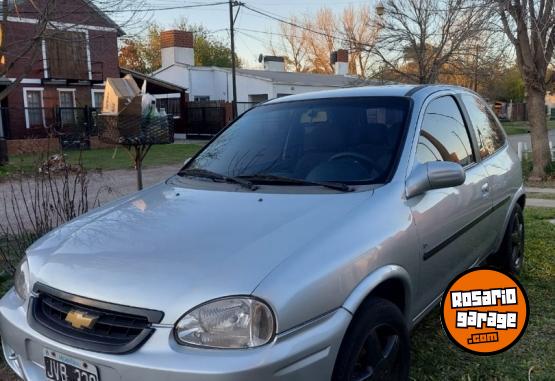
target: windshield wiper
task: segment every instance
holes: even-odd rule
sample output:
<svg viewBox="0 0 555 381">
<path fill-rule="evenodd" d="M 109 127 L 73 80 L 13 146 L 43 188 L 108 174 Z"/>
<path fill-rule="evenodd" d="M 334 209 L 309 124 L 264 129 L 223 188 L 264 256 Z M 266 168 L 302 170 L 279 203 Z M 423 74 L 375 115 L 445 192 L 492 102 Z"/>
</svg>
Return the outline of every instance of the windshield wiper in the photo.
<svg viewBox="0 0 555 381">
<path fill-rule="evenodd" d="M 280 176 L 268 174 L 256 174 L 258 175 L 246 176 L 241 176 L 241 178 L 246 179 L 253 182 L 257 182 L 278 183 L 284 185 L 308 185 L 319 186 L 328 188 L 344 192 L 351 192 L 355 190 L 346 184 L 338 182 L 326 182 L 312 181 L 288 177 L 284 176 Z"/>
<path fill-rule="evenodd" d="M 194 177 L 205 178 L 210 179 L 214 181 L 221 181 L 229 183 L 233 183 L 238 184 L 243 187 L 254 191 L 258 189 L 258 186 L 254 185 L 252 182 L 241 178 L 223 175 L 218 173 L 203 169 L 184 169 L 177 173 L 180 176 L 189 176 Z"/>
</svg>

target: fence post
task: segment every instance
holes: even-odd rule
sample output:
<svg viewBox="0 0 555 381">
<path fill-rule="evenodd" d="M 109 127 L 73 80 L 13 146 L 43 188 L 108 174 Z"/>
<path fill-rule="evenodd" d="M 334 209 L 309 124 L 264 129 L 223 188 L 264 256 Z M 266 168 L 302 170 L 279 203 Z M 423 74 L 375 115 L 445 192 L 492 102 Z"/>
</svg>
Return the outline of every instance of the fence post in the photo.
<svg viewBox="0 0 555 381">
<path fill-rule="evenodd" d="M 523 144 L 522 142 L 518 142 L 517 151 L 520 162 L 521 161 L 523 160 Z"/>
<path fill-rule="evenodd" d="M 554 161 L 555 161 L 555 152 L 553 148 L 553 144 L 552 141 L 549 141 L 549 145 L 551 156 L 551 160 Z"/>
</svg>

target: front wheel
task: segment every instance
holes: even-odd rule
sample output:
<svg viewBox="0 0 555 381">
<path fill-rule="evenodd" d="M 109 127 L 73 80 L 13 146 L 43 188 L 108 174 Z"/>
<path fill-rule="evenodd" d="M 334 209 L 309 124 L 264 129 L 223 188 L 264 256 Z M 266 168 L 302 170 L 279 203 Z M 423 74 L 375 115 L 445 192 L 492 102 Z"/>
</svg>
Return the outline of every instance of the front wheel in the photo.
<svg viewBox="0 0 555 381">
<path fill-rule="evenodd" d="M 524 258 L 525 229 L 523 212 L 520 205 L 516 204 L 509 221 L 500 249 L 492 258 L 492 264 L 509 273 L 518 275 L 521 271 L 523 266 Z"/>
<path fill-rule="evenodd" d="M 386 300 L 378 298 L 372 298 L 363 304 L 355 316 L 342 342 L 334 370 L 332 381 L 347 381 L 408 380 L 410 365 L 410 343 L 408 331 L 403 315 L 397 306 Z"/>
</svg>

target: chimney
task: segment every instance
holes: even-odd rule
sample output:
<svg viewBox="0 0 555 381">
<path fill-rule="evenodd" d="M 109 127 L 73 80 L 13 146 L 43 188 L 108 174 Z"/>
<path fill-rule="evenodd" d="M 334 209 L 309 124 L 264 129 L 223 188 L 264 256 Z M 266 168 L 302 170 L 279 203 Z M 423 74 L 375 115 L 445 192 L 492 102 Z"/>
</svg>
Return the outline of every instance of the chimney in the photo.
<svg viewBox="0 0 555 381">
<path fill-rule="evenodd" d="M 194 37 L 192 32 L 176 30 L 161 31 L 162 68 L 166 68 L 178 63 L 188 65 L 193 67 L 195 63 L 194 50 Z"/>
<path fill-rule="evenodd" d="M 331 62 L 334 67 L 335 75 L 347 75 L 349 67 L 349 58 L 348 51 L 344 49 L 340 49 L 332 53 L 330 59 Z"/>
<path fill-rule="evenodd" d="M 285 70 L 285 61 L 284 57 L 272 56 L 264 56 L 263 61 L 264 59 L 264 69 L 267 71 L 273 71 L 284 72 Z"/>
</svg>

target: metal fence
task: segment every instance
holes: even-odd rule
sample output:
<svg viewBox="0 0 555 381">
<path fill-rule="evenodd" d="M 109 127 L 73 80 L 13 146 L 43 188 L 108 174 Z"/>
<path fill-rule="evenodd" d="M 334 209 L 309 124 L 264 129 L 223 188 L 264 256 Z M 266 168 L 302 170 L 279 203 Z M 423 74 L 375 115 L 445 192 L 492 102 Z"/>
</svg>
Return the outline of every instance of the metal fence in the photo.
<svg viewBox="0 0 555 381">
<path fill-rule="evenodd" d="M 197 138 L 208 138 L 217 134 L 227 125 L 228 117 L 228 112 L 225 103 L 199 102 L 189 102 L 187 110 L 187 124 L 186 132 L 188 137 Z"/>
<path fill-rule="evenodd" d="M 66 107 L 46 108 L 29 107 L 24 109 L 2 108 L 1 113 L 4 129 L 0 131 L 7 139 L 11 138 L 9 128 L 5 128 L 10 125 L 10 115 L 21 114 L 25 128 L 25 137 L 45 137 L 52 133 L 59 137 L 63 148 L 89 148 L 91 136 L 98 136 L 98 127 L 96 121 L 97 109 L 88 107 L 78 107 L 70 108 Z M 186 115 L 182 116 L 180 99 L 157 99 L 157 106 L 161 109 L 165 109 L 168 115 L 183 119 L 186 133 L 188 137 L 204 139 L 209 138 L 219 133 L 232 119 L 232 104 L 227 102 L 188 102 L 186 109 Z M 238 102 L 237 107 L 239 116 L 259 103 L 253 102 Z"/>
<path fill-rule="evenodd" d="M 179 98 L 160 98 L 156 100 L 157 104 L 157 108 L 160 110 L 164 109 L 168 115 L 172 115 L 175 117 L 180 117 L 181 115 L 181 99 Z"/>
<path fill-rule="evenodd" d="M 197 101 L 187 103 L 186 133 L 188 137 L 195 138 L 209 138 L 217 134 L 226 127 L 228 123 L 232 121 L 232 104 L 228 102 L 206 101 Z M 238 117 L 259 103 L 254 102 L 237 102 Z"/>
<path fill-rule="evenodd" d="M 10 131 L 11 120 L 10 116 L 20 115 L 16 120 L 23 122 L 24 134 L 24 138 L 42 138 L 51 135 L 58 136 L 62 145 L 69 148 L 73 147 L 88 148 L 89 146 L 90 137 L 97 135 L 97 131 L 94 118 L 97 112 L 96 109 L 88 107 L 80 108 L 49 108 L 35 107 L 13 108 L 1 108 L 2 131 L 0 133 L 7 139 L 14 138 L 15 132 Z"/>
</svg>

